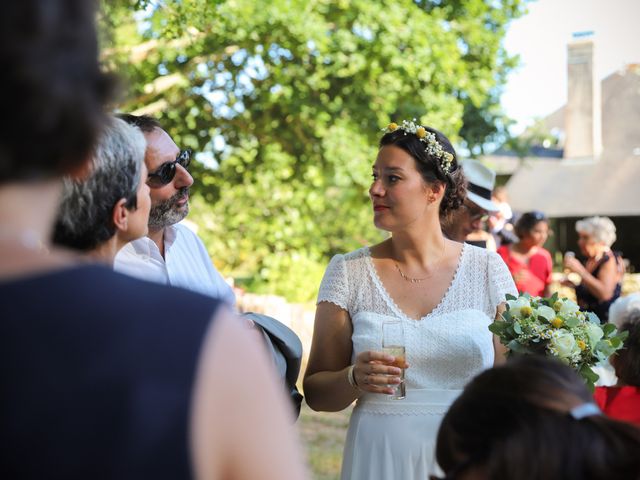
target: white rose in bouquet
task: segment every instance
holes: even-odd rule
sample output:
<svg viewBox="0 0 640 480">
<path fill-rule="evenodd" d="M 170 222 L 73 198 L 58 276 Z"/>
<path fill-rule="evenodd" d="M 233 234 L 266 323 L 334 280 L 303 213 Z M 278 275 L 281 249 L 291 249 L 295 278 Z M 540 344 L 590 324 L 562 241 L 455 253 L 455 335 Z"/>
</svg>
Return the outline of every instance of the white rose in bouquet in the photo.
<svg viewBox="0 0 640 480">
<path fill-rule="evenodd" d="M 545 318 L 546 320 L 551 321 L 556 315 L 556 313 L 553 308 L 550 307 L 545 305 L 541 305 L 536 308 L 536 314 L 541 317 Z"/>
<path fill-rule="evenodd" d="M 550 341 L 550 349 L 559 359 L 567 360 L 580 353 L 580 349 L 574 337 L 570 332 L 561 330 L 553 331 Z"/>
<path fill-rule="evenodd" d="M 602 328 L 598 325 L 589 321 L 585 326 L 585 330 L 588 337 L 591 348 L 595 348 L 598 342 L 603 338 L 604 334 Z"/>
<path fill-rule="evenodd" d="M 565 298 L 560 309 L 559 314 L 564 316 L 568 316 L 574 314 L 576 314 L 580 310 L 578 305 L 574 302 L 570 300 L 566 299 Z"/>
<path fill-rule="evenodd" d="M 507 302 L 509 306 L 509 310 L 514 318 L 521 317 L 526 317 L 532 314 L 532 310 L 531 305 L 528 298 L 524 297 L 520 297 L 515 300 L 510 300 Z"/>
</svg>

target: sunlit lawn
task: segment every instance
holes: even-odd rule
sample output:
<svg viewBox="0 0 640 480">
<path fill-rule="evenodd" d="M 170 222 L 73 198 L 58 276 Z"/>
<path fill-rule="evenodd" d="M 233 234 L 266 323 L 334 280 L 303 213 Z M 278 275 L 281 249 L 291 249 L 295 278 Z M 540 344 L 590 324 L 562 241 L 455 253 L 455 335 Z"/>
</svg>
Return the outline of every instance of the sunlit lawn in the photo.
<svg viewBox="0 0 640 480">
<path fill-rule="evenodd" d="M 300 417 L 297 424 L 301 434 L 307 456 L 307 460 L 314 480 L 339 480 L 343 448 L 351 408 L 336 413 L 314 412 L 304 403 L 302 407 Z"/>
</svg>

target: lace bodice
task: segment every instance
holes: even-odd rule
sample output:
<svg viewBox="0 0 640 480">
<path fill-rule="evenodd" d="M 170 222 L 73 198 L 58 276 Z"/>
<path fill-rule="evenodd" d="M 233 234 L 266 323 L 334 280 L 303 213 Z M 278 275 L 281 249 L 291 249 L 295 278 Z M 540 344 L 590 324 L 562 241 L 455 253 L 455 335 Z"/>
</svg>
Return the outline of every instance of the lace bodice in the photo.
<svg viewBox="0 0 640 480">
<path fill-rule="evenodd" d="M 517 295 L 517 291 L 509 271 L 500 256 L 493 252 L 465 244 L 462 250 L 457 270 L 447 292 L 432 312 L 418 320 L 411 319 L 403 313 L 386 291 L 373 264 L 369 249 L 365 247 L 345 255 L 335 255 L 328 266 L 319 291 L 318 302 L 327 301 L 335 304 L 349 313 L 353 326 L 353 347 L 352 362 L 358 353 L 367 350 L 381 350 L 381 322 L 388 317 L 401 320 L 404 324 L 407 359 L 410 366 L 406 373 L 407 388 L 461 389 L 471 377 L 493 364 L 494 352 L 491 334 L 487 327 L 495 318 L 497 306 L 504 301 L 507 293 Z"/>
</svg>

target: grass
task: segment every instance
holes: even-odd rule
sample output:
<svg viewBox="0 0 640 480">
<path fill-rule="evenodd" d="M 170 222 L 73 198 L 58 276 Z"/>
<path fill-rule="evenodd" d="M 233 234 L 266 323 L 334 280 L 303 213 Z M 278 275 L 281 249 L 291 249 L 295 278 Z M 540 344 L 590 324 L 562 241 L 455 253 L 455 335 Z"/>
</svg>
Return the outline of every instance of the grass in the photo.
<svg viewBox="0 0 640 480">
<path fill-rule="evenodd" d="M 339 480 L 345 436 L 352 407 L 350 407 L 341 412 L 332 413 L 324 412 L 314 412 L 304 402 L 299 419 L 297 423 L 303 442 L 308 464 L 314 480 Z"/>
</svg>

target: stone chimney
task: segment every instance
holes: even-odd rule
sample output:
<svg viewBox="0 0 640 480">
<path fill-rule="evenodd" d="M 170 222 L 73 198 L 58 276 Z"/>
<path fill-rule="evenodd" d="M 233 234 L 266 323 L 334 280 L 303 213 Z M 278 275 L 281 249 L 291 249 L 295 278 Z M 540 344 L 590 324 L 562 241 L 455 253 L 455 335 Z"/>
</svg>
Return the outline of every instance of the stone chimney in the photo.
<svg viewBox="0 0 640 480">
<path fill-rule="evenodd" d="M 596 159 L 600 156 L 602 149 L 601 114 L 601 98 L 600 83 L 595 74 L 593 32 L 575 33 L 574 39 L 568 46 L 568 98 L 565 119 L 565 132 L 564 159 Z"/>
</svg>

